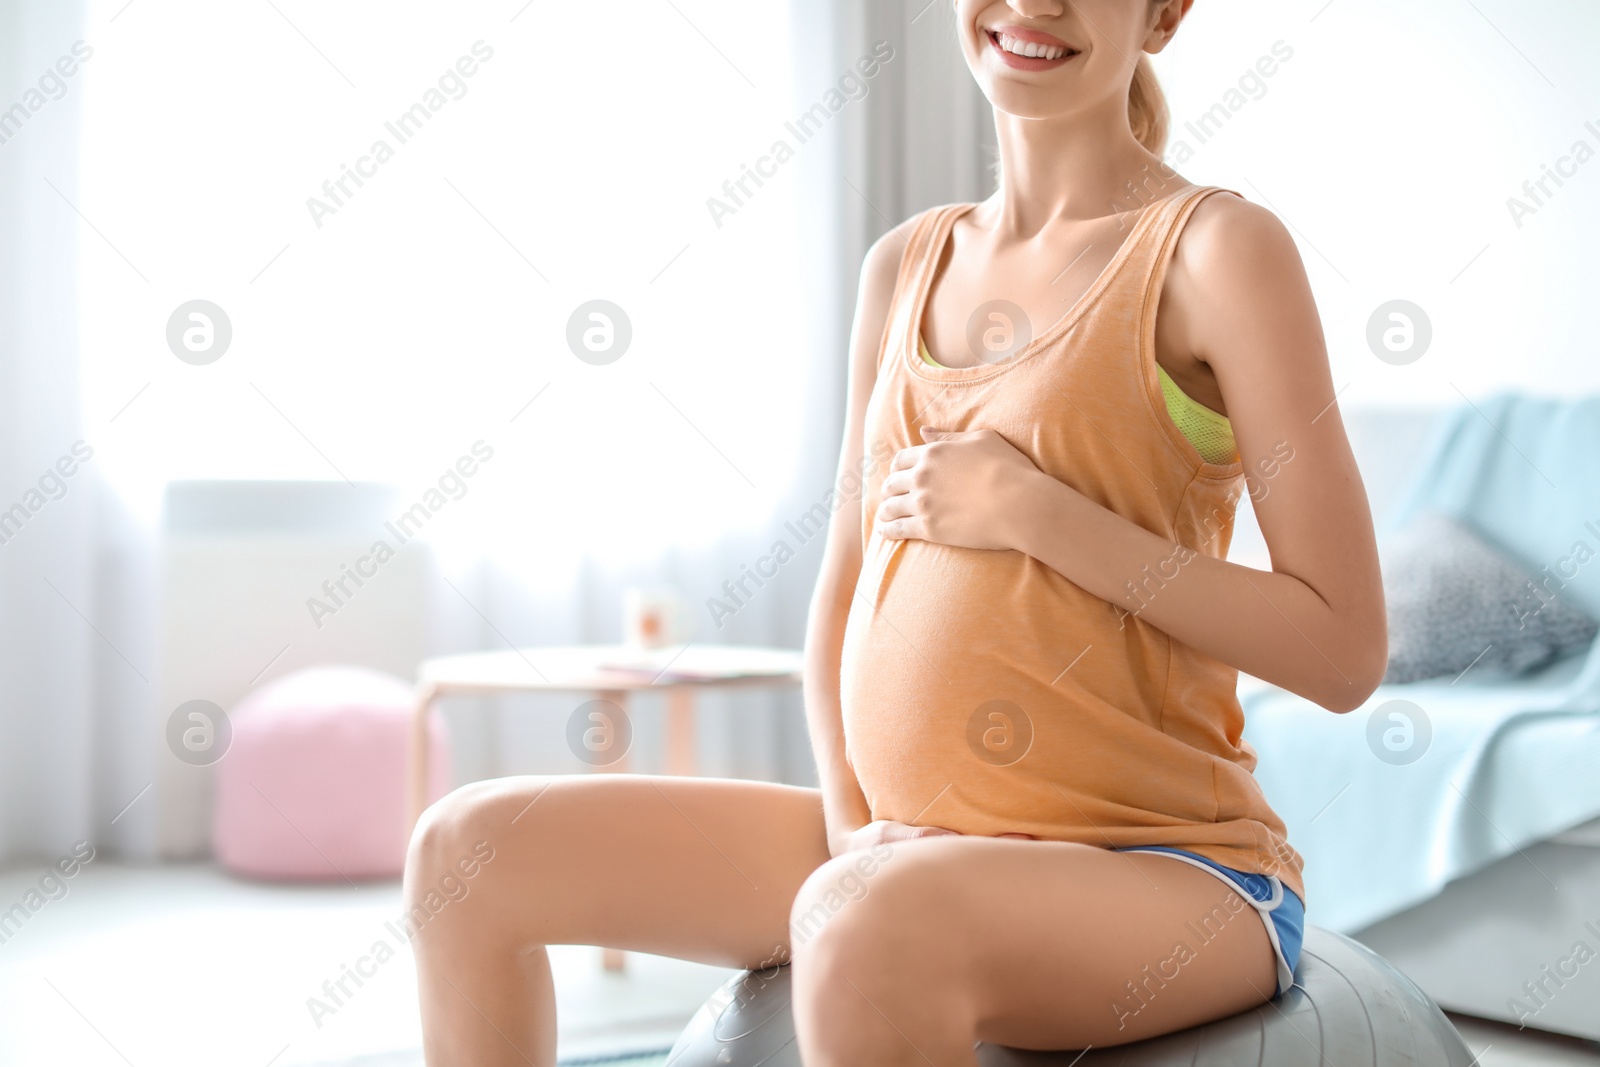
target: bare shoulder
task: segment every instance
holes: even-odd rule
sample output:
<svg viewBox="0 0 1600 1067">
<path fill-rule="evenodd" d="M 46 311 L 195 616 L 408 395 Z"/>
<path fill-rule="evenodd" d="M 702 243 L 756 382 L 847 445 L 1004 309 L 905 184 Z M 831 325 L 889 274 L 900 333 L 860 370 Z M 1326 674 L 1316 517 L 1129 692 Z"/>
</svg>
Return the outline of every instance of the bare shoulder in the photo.
<svg viewBox="0 0 1600 1067">
<path fill-rule="evenodd" d="M 924 213 L 918 213 L 903 221 L 877 238 L 869 248 L 863 260 L 860 284 L 861 296 L 880 294 L 886 305 L 892 295 L 903 257 L 915 228 Z"/>
<path fill-rule="evenodd" d="M 1172 310 L 1179 335 L 1173 338 L 1182 350 L 1217 369 L 1219 360 L 1280 360 L 1285 351 L 1296 351 L 1313 358 L 1323 352 L 1320 323 L 1301 255 L 1287 226 L 1271 211 L 1231 193 L 1219 193 L 1202 198 L 1178 239 L 1162 299 Z"/>
<path fill-rule="evenodd" d="M 1230 192 L 1220 192 L 1204 198 L 1197 204 L 1179 239 L 1174 255 L 1175 263 L 1202 277 L 1218 272 L 1226 276 L 1272 274 L 1292 265 L 1296 274 L 1301 272 L 1300 256 L 1288 228 L 1273 212 Z"/>
</svg>

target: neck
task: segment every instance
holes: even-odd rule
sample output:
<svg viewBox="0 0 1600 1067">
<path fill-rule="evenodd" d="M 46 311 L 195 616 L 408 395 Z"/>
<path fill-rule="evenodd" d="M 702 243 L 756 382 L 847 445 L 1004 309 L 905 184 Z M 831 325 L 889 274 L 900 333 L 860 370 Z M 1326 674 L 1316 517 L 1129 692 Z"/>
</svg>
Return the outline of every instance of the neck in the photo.
<svg viewBox="0 0 1600 1067">
<path fill-rule="evenodd" d="M 1000 188 L 993 201 L 997 214 L 997 225 L 1022 237 L 1034 234 L 1054 220 L 1085 220 L 1138 209 L 1185 184 L 1161 159 L 1138 143 L 1129 126 L 1125 104 L 1118 100 L 1111 106 L 1051 119 L 1027 119 L 995 111 L 1001 166 Z"/>
</svg>

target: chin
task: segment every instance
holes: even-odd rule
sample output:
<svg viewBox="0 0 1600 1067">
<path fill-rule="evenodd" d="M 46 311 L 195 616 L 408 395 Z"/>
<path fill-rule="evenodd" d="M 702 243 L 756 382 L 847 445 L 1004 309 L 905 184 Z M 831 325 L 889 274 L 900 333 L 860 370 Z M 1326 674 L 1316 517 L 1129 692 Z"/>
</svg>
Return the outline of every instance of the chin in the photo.
<svg viewBox="0 0 1600 1067">
<path fill-rule="evenodd" d="M 996 56 L 994 45 L 986 31 L 970 26 L 964 35 L 963 48 L 969 71 L 990 104 L 1000 112 L 1018 118 L 1036 120 L 1065 119 L 1082 110 L 1098 95 L 1088 83 L 1087 55 L 1077 54 L 1054 66 L 1043 69 L 1013 69 Z"/>
</svg>

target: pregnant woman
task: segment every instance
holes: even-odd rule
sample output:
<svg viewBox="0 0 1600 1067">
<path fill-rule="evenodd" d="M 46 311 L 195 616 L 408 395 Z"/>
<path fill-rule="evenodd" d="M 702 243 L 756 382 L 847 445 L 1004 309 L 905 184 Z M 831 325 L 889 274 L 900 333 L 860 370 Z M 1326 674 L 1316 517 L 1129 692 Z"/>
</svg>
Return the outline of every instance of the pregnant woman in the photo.
<svg viewBox="0 0 1600 1067">
<path fill-rule="evenodd" d="M 1386 668 L 1384 609 L 1369 510 L 1337 409 L 1317 312 L 1294 243 L 1275 216 L 1228 191 L 1192 185 L 1161 163 L 1167 110 L 1143 55 L 1165 48 L 1191 0 L 955 0 L 957 32 L 971 71 L 994 108 L 1001 152 L 999 190 L 982 203 L 941 206 L 912 218 L 875 243 L 861 269 L 839 482 L 848 502 L 835 513 L 809 618 L 804 696 L 821 788 L 627 775 L 493 780 L 462 788 L 429 810 L 414 836 L 407 872 L 429 1064 L 553 1064 L 556 1030 L 548 944 L 602 945 L 744 968 L 791 962 L 798 1043 L 808 1066 L 974 1065 L 977 1040 L 1039 1050 L 1115 1045 L 1185 1028 L 1260 1004 L 1291 983 L 1304 921 L 1302 863 L 1256 782 L 1235 687 L 1240 669 L 1343 713 L 1364 703 Z M 1270 550 L 1270 571 L 1226 562 L 1236 502 L 1248 491 Z M 466 892 L 439 908 L 436 888 L 492 848 Z"/>
</svg>

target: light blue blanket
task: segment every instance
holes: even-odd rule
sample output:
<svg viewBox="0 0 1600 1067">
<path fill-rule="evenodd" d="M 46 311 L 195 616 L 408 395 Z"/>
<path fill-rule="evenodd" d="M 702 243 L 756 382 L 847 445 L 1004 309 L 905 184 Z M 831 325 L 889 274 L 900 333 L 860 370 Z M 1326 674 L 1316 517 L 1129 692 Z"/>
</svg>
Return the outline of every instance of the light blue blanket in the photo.
<svg viewBox="0 0 1600 1067">
<path fill-rule="evenodd" d="M 1522 678 L 1504 678 L 1476 669 L 1459 678 L 1380 687 L 1363 708 L 1341 717 L 1275 687 L 1245 687 L 1246 738 L 1259 752 L 1257 778 L 1305 859 L 1309 922 L 1348 933 L 1424 901 L 1448 883 L 1600 813 L 1600 646 L 1589 651 Z M 1439 510 L 1465 521 L 1538 575 L 1547 567 L 1564 583 L 1560 595 L 1600 617 L 1600 397 L 1571 402 L 1503 395 L 1458 409 L 1442 422 L 1409 490 L 1379 531 L 1381 538 L 1424 510 Z M 1389 703 L 1406 700 L 1421 711 Z"/>
</svg>

